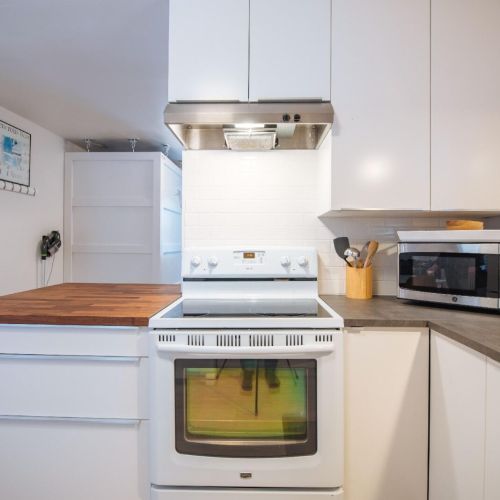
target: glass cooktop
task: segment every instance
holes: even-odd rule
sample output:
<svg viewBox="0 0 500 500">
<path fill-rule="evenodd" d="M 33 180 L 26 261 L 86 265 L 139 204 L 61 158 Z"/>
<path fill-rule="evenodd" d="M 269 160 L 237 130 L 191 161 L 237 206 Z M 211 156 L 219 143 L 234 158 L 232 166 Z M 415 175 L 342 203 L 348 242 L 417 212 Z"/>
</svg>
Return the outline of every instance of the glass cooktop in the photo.
<svg viewBox="0 0 500 500">
<path fill-rule="evenodd" d="M 165 313 L 161 318 L 184 318 L 201 317 L 205 318 L 209 317 L 213 318 L 242 317 L 300 317 L 323 318 L 331 318 L 330 313 L 326 310 L 314 299 L 290 300 L 267 299 L 263 300 L 239 299 L 228 299 L 224 300 L 216 299 L 207 300 L 201 299 L 185 299 L 176 306 Z"/>
</svg>

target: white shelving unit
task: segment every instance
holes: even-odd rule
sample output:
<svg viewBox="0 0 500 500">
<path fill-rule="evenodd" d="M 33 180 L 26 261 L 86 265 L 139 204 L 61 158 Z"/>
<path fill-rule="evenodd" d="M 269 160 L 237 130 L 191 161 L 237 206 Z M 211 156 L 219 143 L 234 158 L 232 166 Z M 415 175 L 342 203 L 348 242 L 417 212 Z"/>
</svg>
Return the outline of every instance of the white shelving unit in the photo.
<svg viewBox="0 0 500 500">
<path fill-rule="evenodd" d="M 66 158 L 65 181 L 65 281 L 74 282 L 151 283 L 177 283 L 180 279 L 181 247 L 181 170 L 161 153 L 67 153 Z"/>
</svg>

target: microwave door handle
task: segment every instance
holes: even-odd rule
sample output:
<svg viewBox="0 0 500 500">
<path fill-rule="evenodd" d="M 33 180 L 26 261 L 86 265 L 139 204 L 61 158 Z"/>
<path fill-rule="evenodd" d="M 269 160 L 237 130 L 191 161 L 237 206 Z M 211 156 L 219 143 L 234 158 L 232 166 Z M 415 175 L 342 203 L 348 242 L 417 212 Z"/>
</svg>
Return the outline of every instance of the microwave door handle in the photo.
<svg viewBox="0 0 500 500">
<path fill-rule="evenodd" d="M 156 348 L 162 352 L 205 356 L 212 355 L 222 356 L 229 355 L 236 357 L 241 356 L 258 356 L 303 357 L 306 355 L 311 356 L 324 356 L 334 352 L 335 348 L 332 343 L 325 343 L 324 345 L 312 346 L 296 346 L 238 347 L 197 346 L 181 345 L 160 345 Z"/>
</svg>

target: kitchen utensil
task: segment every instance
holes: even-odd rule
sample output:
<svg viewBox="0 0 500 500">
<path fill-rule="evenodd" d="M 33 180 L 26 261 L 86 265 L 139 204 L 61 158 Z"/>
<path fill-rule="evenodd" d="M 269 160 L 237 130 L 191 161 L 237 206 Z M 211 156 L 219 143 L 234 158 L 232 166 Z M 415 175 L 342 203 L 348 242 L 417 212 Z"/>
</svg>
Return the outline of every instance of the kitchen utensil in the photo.
<svg viewBox="0 0 500 500">
<path fill-rule="evenodd" d="M 365 259 L 363 267 L 365 268 L 369 267 L 372 263 L 373 258 L 378 249 L 379 245 L 378 241 L 372 240 L 369 243 L 368 247 L 368 251 L 366 259 Z"/>
<path fill-rule="evenodd" d="M 345 252 L 350 246 L 349 239 L 346 237 L 338 237 L 333 240 L 335 250 L 338 256 L 344 260 L 350 265 L 351 264 L 347 261 L 347 257 L 345 256 Z"/>
<path fill-rule="evenodd" d="M 358 263 L 358 267 L 364 267 L 364 264 L 368 255 L 368 249 L 370 242 L 369 240 L 362 248 L 360 254 L 360 258 Z"/>
<path fill-rule="evenodd" d="M 357 267 L 357 263 L 360 257 L 360 251 L 353 247 L 350 247 L 345 250 L 344 256 L 345 254 L 346 259 L 350 257 L 351 258 L 353 259 L 353 263 L 351 263 L 351 266 L 355 268 Z"/>
<path fill-rule="evenodd" d="M 446 224 L 448 230 L 484 230 L 484 223 L 480 221 L 468 220 L 448 220 Z"/>
</svg>

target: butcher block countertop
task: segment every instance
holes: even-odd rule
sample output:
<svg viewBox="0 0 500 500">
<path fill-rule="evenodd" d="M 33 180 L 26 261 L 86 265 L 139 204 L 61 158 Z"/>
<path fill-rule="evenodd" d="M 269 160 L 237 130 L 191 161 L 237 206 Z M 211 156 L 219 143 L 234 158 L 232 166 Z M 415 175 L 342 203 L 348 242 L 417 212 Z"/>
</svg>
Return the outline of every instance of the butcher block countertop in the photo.
<svg viewBox="0 0 500 500">
<path fill-rule="evenodd" d="M 343 296 L 330 296 L 322 296 L 321 298 L 343 318 L 345 327 L 427 327 L 444 335 L 493 359 L 500 362 L 500 313 L 494 312 L 460 309 L 438 305 L 421 304 L 389 297 L 375 297 L 370 300 L 359 300 L 349 299 Z"/>
<path fill-rule="evenodd" d="M 146 327 L 150 317 L 180 297 L 180 285 L 125 284 L 98 284 L 66 283 L 0 297 L 0 324 L 88 325 Z"/>
</svg>

